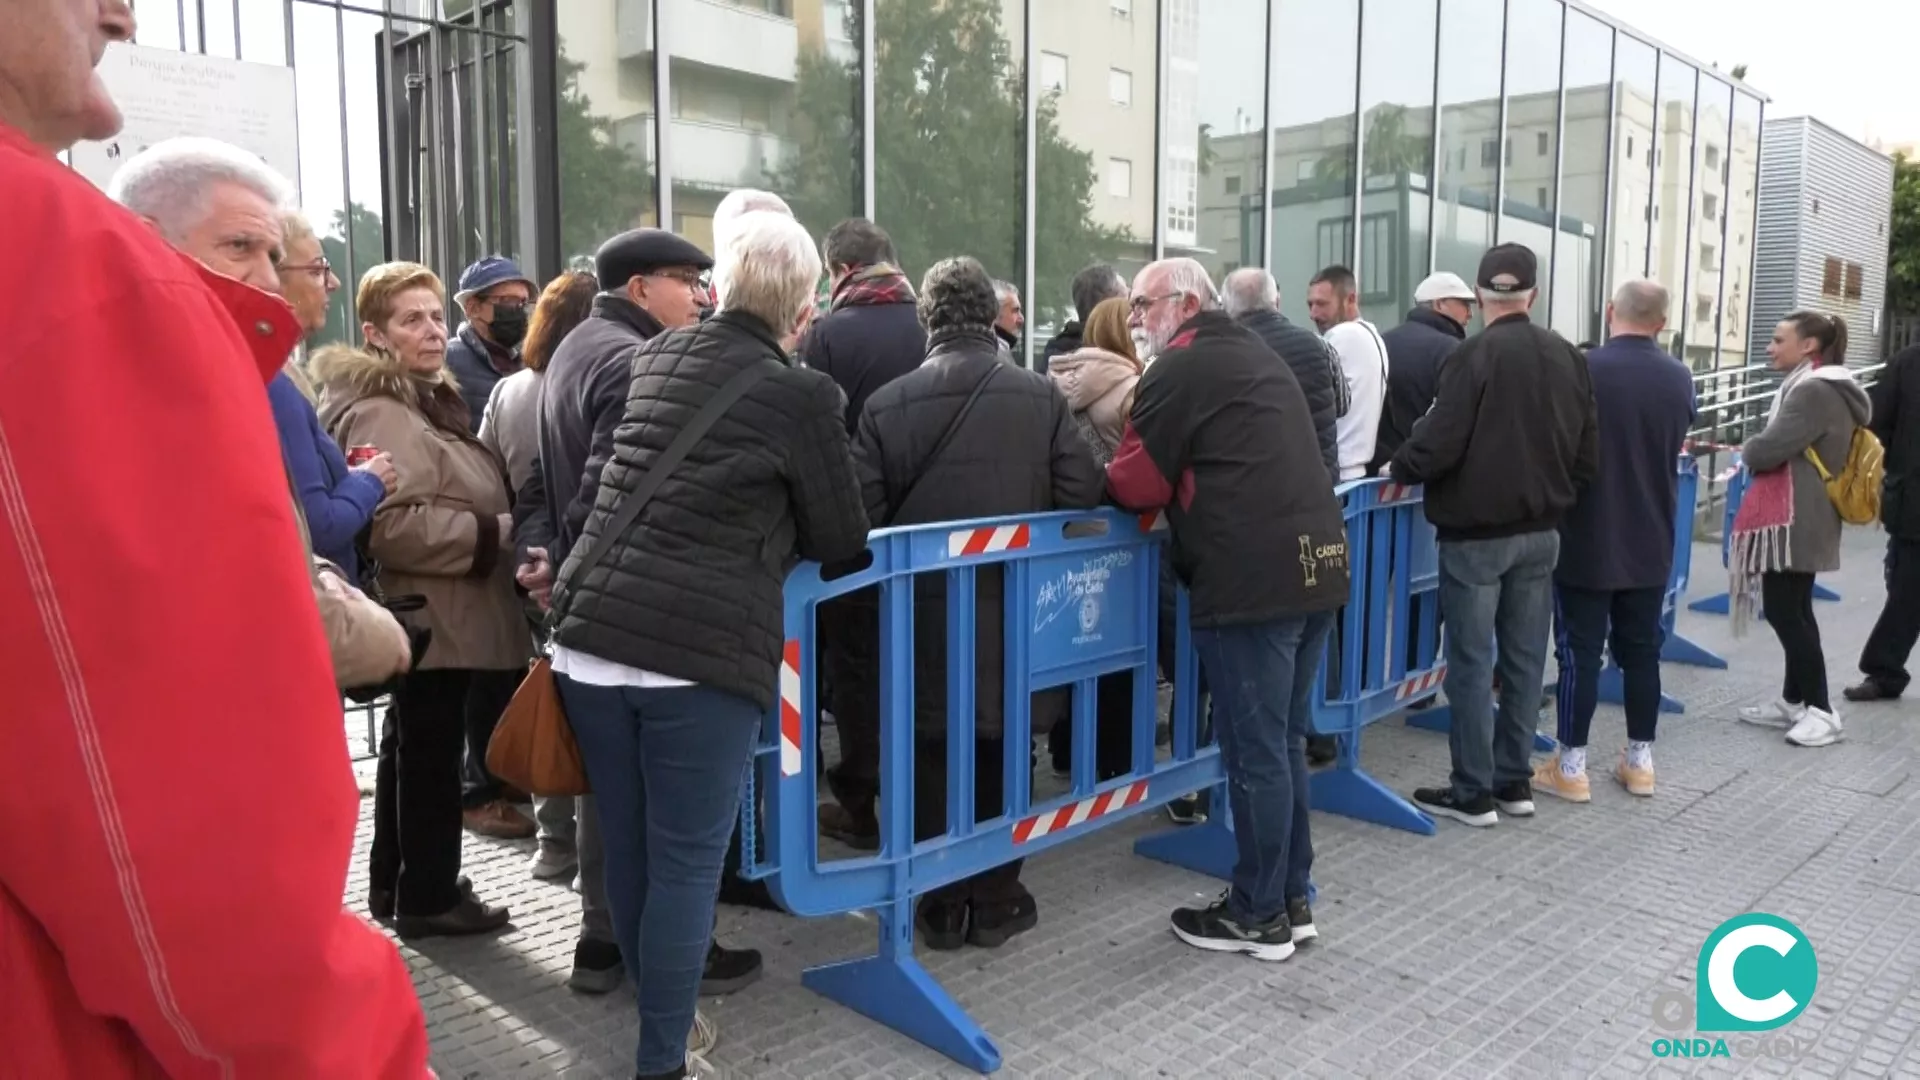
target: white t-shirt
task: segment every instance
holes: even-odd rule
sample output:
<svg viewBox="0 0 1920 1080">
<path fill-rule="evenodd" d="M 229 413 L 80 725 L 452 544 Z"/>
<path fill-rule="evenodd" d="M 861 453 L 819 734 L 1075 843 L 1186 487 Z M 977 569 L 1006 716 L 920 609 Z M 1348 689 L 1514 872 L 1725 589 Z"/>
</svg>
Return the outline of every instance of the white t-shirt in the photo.
<svg viewBox="0 0 1920 1080">
<path fill-rule="evenodd" d="M 1388 372 L 1388 360 L 1384 343 L 1375 327 L 1364 319 L 1337 324 L 1326 332 L 1325 339 L 1338 356 L 1349 388 L 1350 404 L 1348 411 L 1336 423 L 1338 461 L 1341 481 L 1363 478 L 1375 452 L 1379 423 L 1384 405 Z"/>
<path fill-rule="evenodd" d="M 627 687 L 643 689 L 660 689 L 693 686 L 691 682 L 628 666 L 555 645 L 550 660 L 551 670 L 576 682 L 600 687 Z"/>
</svg>

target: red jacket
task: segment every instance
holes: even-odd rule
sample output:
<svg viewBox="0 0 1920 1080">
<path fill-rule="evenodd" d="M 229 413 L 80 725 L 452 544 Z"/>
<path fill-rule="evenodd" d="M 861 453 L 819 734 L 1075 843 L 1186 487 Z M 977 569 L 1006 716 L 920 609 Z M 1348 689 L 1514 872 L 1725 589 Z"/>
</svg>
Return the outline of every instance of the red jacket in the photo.
<svg viewBox="0 0 1920 1080">
<path fill-rule="evenodd" d="M 389 942 L 341 906 L 357 808 L 331 667 L 302 553 L 265 388 L 298 334 L 281 301 L 205 271 L 17 132 L 0 123 L 0 294 L 11 317 L 0 342 L 0 763 L 0 1078 L 420 1078 L 429 1076 L 423 1021 L 407 969 Z"/>
</svg>

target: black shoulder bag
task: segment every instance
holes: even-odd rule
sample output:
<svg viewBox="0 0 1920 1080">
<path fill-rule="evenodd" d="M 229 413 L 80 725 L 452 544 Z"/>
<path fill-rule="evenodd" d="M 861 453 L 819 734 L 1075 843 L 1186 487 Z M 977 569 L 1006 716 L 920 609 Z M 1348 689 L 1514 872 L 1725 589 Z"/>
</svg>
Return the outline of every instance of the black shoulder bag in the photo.
<svg viewBox="0 0 1920 1080">
<path fill-rule="evenodd" d="M 1002 364 L 996 359 L 991 369 L 976 384 L 927 457 L 923 459 L 916 475 L 903 496 L 894 506 L 893 517 L 897 519 L 902 509 L 908 505 L 924 479 L 948 447 L 986 388 L 1000 372 Z"/>
<path fill-rule="evenodd" d="M 583 552 L 572 576 L 575 581 L 583 581 L 611 549 L 616 538 L 628 530 L 665 481 L 726 411 L 750 390 L 752 386 L 769 374 L 769 365 L 756 361 L 736 374 L 711 398 L 703 405 L 686 427 L 682 428 L 659 458 L 652 464 L 638 486 L 619 503 L 593 545 Z M 558 612 L 563 606 L 561 596 L 555 596 L 549 612 Z"/>
</svg>

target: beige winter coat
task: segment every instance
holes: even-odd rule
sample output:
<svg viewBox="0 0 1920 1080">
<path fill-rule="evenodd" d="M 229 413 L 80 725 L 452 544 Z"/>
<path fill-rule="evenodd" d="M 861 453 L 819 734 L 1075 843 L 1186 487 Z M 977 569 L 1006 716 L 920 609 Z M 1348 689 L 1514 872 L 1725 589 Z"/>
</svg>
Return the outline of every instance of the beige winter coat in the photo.
<svg viewBox="0 0 1920 1080">
<path fill-rule="evenodd" d="M 433 637 L 420 665 L 422 669 L 522 670 L 532 649 L 513 580 L 510 531 L 503 535 L 499 518 L 512 510 L 506 477 L 500 461 L 467 430 L 468 415 L 451 374 L 444 370 L 425 378 L 407 373 L 395 358 L 333 345 L 316 354 L 310 369 L 321 390 L 319 413 L 323 424 L 342 446 L 373 445 L 390 454 L 398 476 L 397 489 L 380 504 L 371 522 L 368 552 L 380 565 L 379 583 L 389 597 L 417 594 L 425 598 L 426 608 L 409 619 L 430 630 Z"/>
<path fill-rule="evenodd" d="M 1123 437 L 1134 389 L 1141 376 L 1142 366 L 1125 356 L 1095 347 L 1086 347 L 1050 360 L 1047 373 L 1066 397 L 1081 431 L 1102 464 L 1110 462 Z"/>
</svg>

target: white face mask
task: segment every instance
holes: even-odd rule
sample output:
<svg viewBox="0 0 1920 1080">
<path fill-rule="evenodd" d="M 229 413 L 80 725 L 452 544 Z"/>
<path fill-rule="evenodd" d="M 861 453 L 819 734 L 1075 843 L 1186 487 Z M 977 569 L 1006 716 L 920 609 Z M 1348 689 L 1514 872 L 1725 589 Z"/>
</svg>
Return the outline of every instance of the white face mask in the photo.
<svg viewBox="0 0 1920 1080">
<path fill-rule="evenodd" d="M 1143 328 L 1134 328 L 1129 332 L 1136 355 L 1143 363 L 1151 361 L 1154 357 L 1154 351 L 1150 337 Z"/>
</svg>

